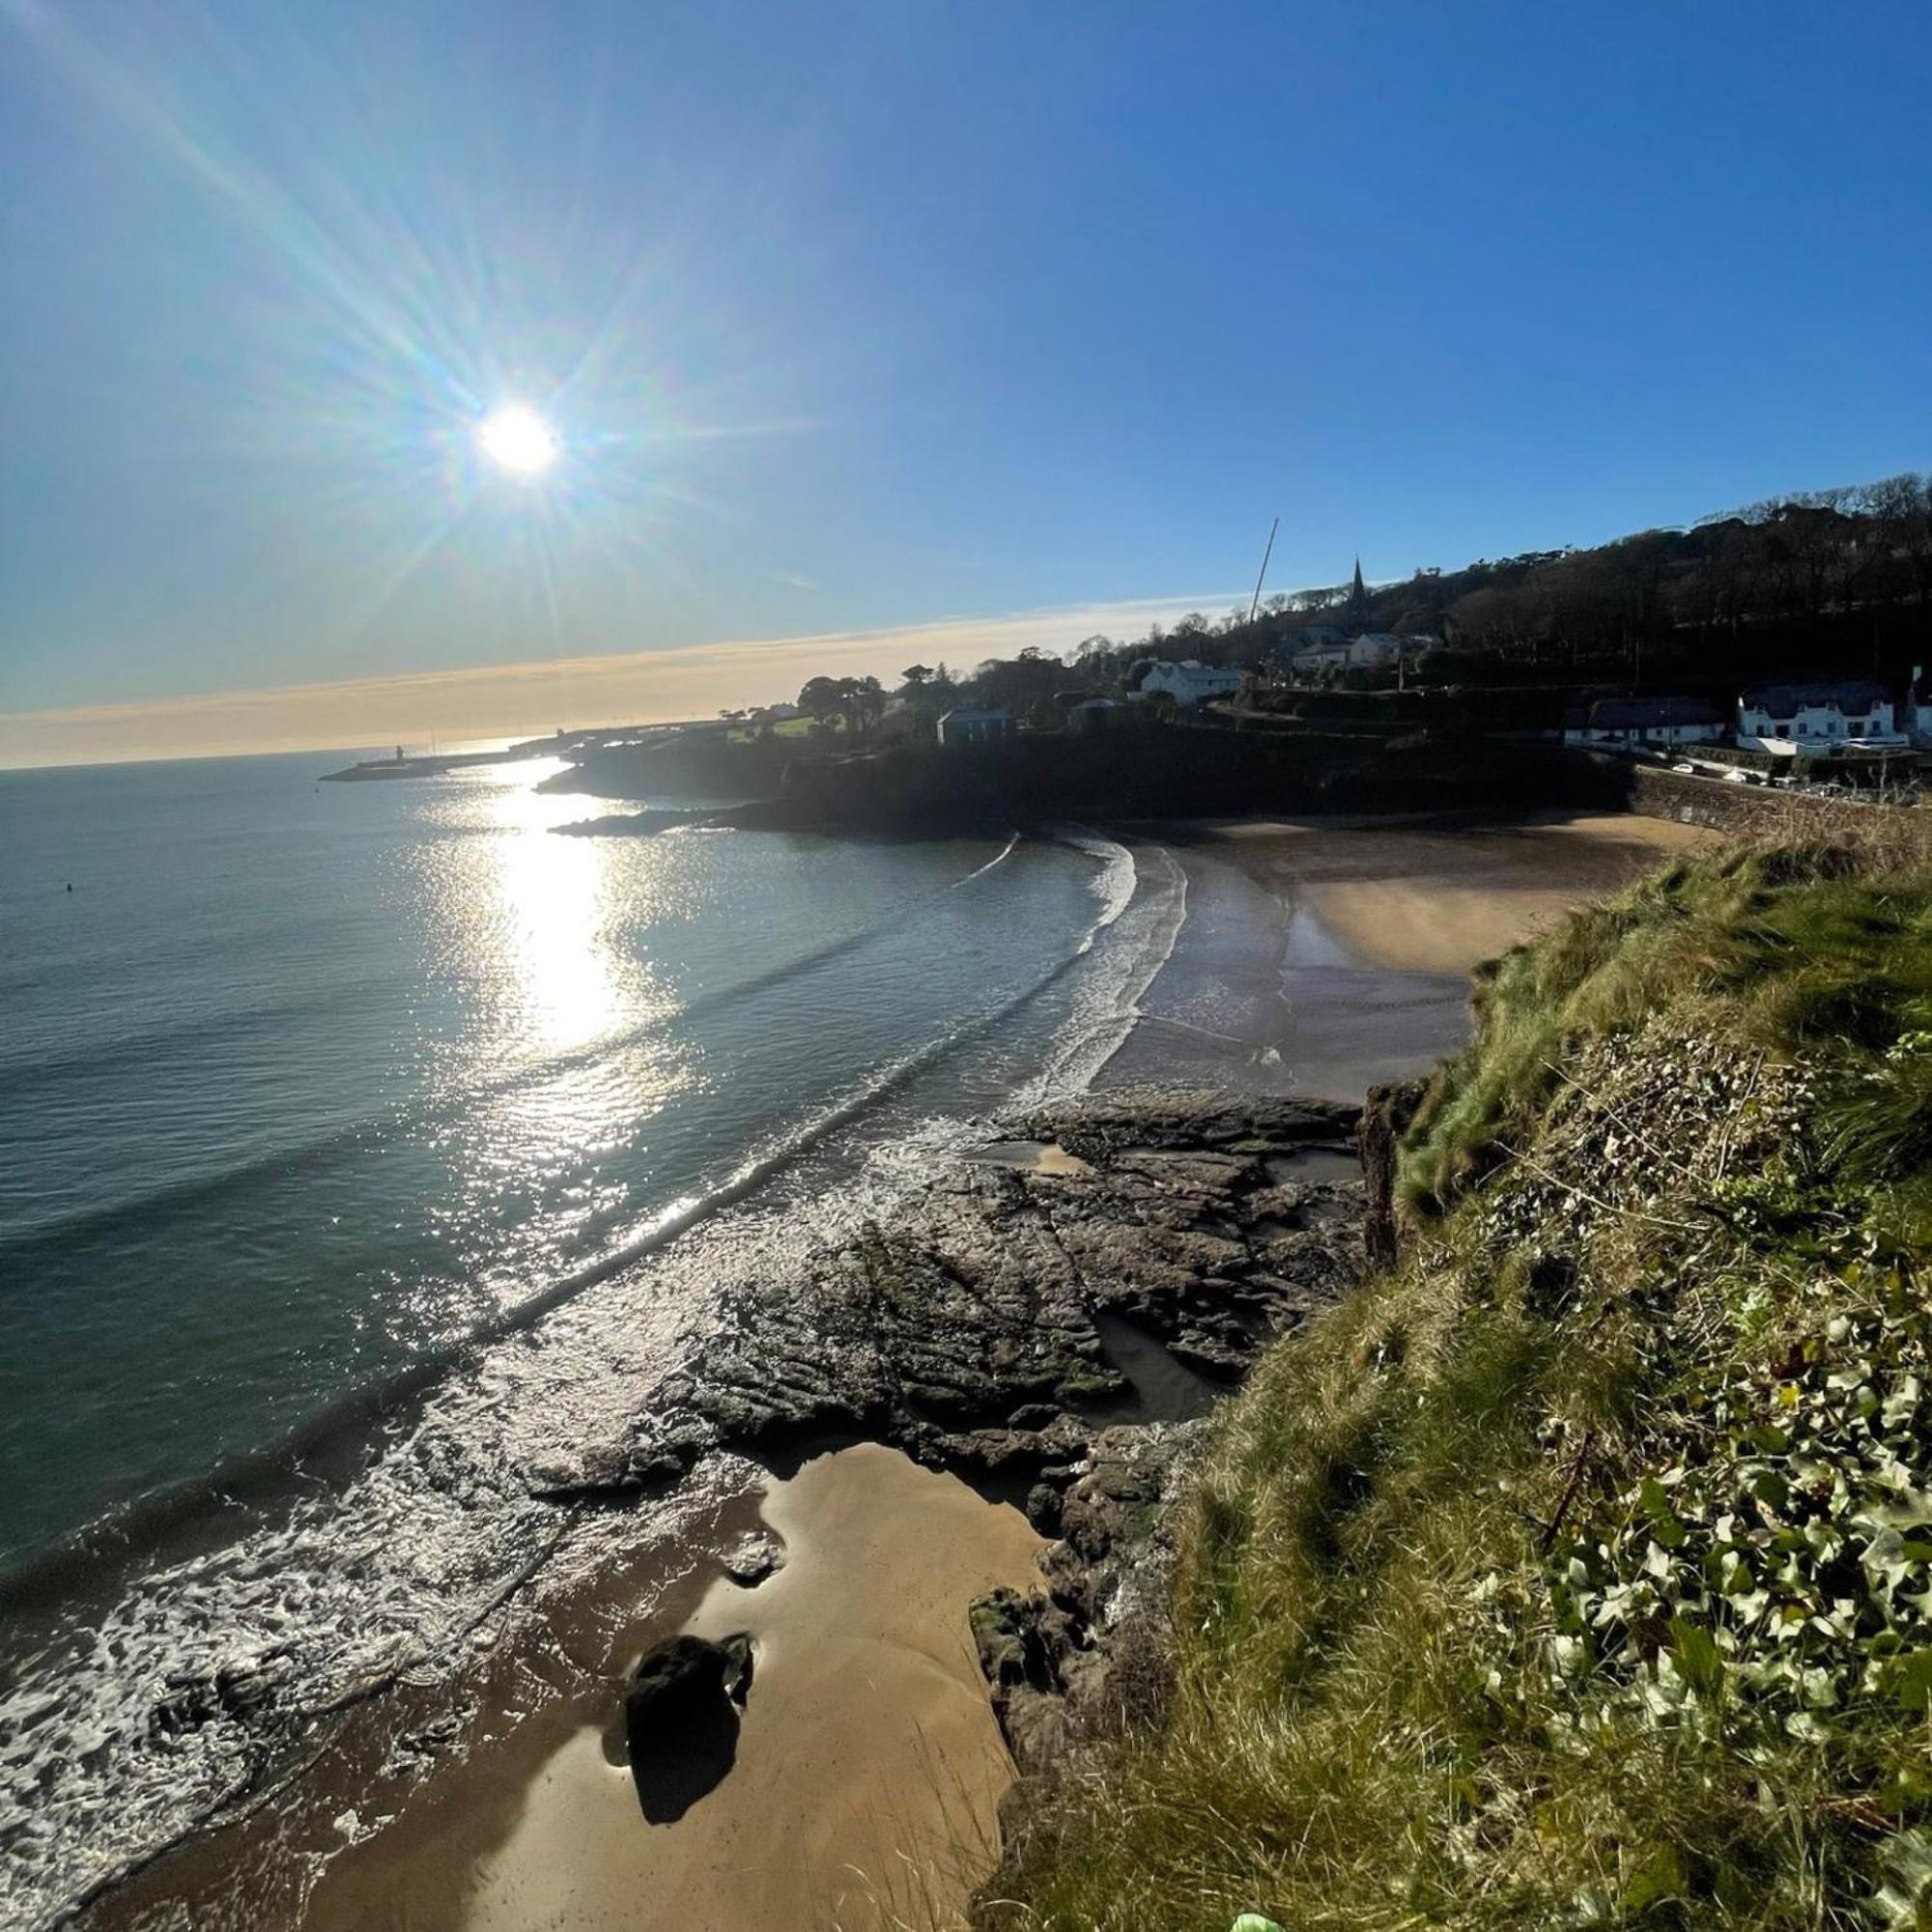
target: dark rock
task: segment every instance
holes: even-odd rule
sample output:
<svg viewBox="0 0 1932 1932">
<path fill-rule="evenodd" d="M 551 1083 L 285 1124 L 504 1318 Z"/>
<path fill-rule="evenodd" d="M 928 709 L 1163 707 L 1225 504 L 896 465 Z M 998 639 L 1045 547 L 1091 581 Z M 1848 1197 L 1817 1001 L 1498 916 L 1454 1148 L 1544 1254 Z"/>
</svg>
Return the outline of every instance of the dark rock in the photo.
<svg viewBox="0 0 1932 1932">
<path fill-rule="evenodd" d="M 663 1427 L 630 1441 L 591 1445 L 557 1452 L 525 1467 L 524 1477 L 531 1494 L 542 1500 L 563 1503 L 614 1501 L 669 1486 L 685 1475 L 716 1437 L 715 1427 L 693 1418 L 674 1428 Z"/>
<path fill-rule="evenodd" d="M 1123 1425 L 1102 1432 L 1059 1504 L 1062 1537 L 1041 1560 L 1046 1588 L 1025 1596 L 1004 1589 L 974 1605 L 970 1622 L 997 1718 L 1017 1766 L 1029 1775 L 1080 1742 L 1130 1722 L 1154 1723 L 1164 1708 L 1169 1689 L 1168 1582 L 1173 1557 L 1170 1504 L 1180 1475 L 1204 1437 L 1203 1424 Z"/>
<path fill-rule="evenodd" d="M 1368 1266 L 1380 1270 L 1392 1268 L 1399 1262 L 1403 1228 L 1396 1189 L 1400 1142 L 1419 1109 L 1427 1086 L 1423 1081 L 1378 1084 L 1370 1088 L 1360 1119 L 1357 1141 L 1363 1173 L 1364 1205 L 1363 1240 Z"/>
<path fill-rule="evenodd" d="M 1360 1276 L 1363 1184 L 1310 1153 L 1344 1151 L 1360 1112 L 1335 1103 L 1111 1090 L 1000 1122 L 1002 1137 L 1059 1144 L 1088 1165 L 1071 1174 L 963 1161 L 942 1170 L 896 1218 L 722 1292 L 715 1326 L 620 1454 L 571 1459 L 545 1472 L 551 1495 L 591 1495 L 718 1445 L 755 1450 L 862 1434 L 894 1442 L 923 1462 L 980 1474 L 1025 1496 L 1030 1520 L 1059 1538 L 1042 1564 L 1044 1588 L 975 1605 L 973 1631 L 1009 1746 L 1025 1768 L 1112 1725 L 1155 1718 L 1167 1697 L 1169 1499 L 1203 1425 L 1151 1420 L 1194 1372 L 1222 1387 L 1239 1381 L 1265 1347 Z M 654 1653 L 626 1705 L 628 1750 L 647 1817 L 675 1817 L 728 1770 L 737 1727 L 720 1651 Z M 753 1581 L 757 1559 L 726 1571 Z"/>
<path fill-rule="evenodd" d="M 245 1719 L 271 1705 L 294 1674 L 295 1666 L 284 1646 L 272 1645 L 258 1651 L 233 1656 L 209 1672 L 169 1672 L 165 1679 L 165 1692 L 150 1709 L 148 1720 L 149 1735 L 157 1740 L 184 1736 L 217 1717 Z"/>
<path fill-rule="evenodd" d="M 1043 1690 L 1052 1685 L 1053 1673 L 1038 1630 L 1035 1600 L 1009 1588 L 1001 1588 L 971 1605 L 969 1622 L 982 1675 L 996 1690 L 1009 1690 L 1025 1684 Z"/>
<path fill-rule="evenodd" d="M 740 1634 L 716 1643 L 685 1633 L 662 1641 L 644 1656 L 635 1671 L 625 1698 L 626 1746 L 641 1809 L 650 1823 L 672 1823 L 720 1783 L 734 1764 L 739 1723 L 738 1708 L 750 1693 L 753 1661 L 749 1638 Z"/>
<path fill-rule="evenodd" d="M 756 1450 L 842 1435 L 876 1435 L 930 1462 L 1015 1474 L 1078 1456 L 1094 1417 L 1135 1413 L 1136 1392 L 1103 1349 L 1095 1318 L 1119 1314 L 1219 1384 L 1237 1380 L 1270 1340 L 1340 1292 L 1361 1269 L 1359 1182 L 1296 1179 L 1296 1158 L 1315 1149 L 1336 1149 L 1355 1126 L 1358 1110 L 1324 1102 L 1117 1091 L 1033 1111 L 1001 1131 L 1076 1150 L 1089 1171 L 1045 1179 L 1024 1170 L 964 1161 L 940 1173 L 904 1215 L 834 1250 L 801 1254 L 794 1267 L 725 1293 L 719 1327 L 678 1379 L 676 1416 L 649 1421 L 614 1465 L 545 1470 L 540 1493 L 568 1498 L 644 1479 L 654 1454 L 690 1457 L 711 1441 Z"/>
<path fill-rule="evenodd" d="M 223 1712 L 230 1716 L 240 1716 L 259 1709 L 271 1702 L 292 1674 L 293 1666 L 282 1646 L 275 1647 L 228 1661 L 217 1668 L 214 1680 L 215 1696 Z"/>
</svg>

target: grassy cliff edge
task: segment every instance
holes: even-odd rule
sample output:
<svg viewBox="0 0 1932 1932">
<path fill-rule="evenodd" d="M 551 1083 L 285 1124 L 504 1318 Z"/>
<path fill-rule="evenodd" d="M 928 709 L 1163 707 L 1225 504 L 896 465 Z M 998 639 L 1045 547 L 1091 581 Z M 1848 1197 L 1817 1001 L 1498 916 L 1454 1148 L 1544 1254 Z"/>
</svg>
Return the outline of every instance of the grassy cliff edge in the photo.
<svg viewBox="0 0 1932 1932">
<path fill-rule="evenodd" d="M 1906 835 L 1728 850 L 1673 866 L 1485 972 L 1471 1046 L 1438 1071 L 1402 1151 L 1402 1185 L 1415 1228 L 1402 1264 L 1273 1350 L 1223 1412 L 1180 1530 L 1175 1690 L 1162 1725 L 1084 1750 L 1034 1803 L 980 1909 L 991 1928 L 1221 1928 L 1251 1909 L 1293 1928 L 1464 1925 L 1858 1927 L 1932 1924 L 1932 1325 L 1922 1277 L 1932 1225 L 1932 862 Z"/>
</svg>

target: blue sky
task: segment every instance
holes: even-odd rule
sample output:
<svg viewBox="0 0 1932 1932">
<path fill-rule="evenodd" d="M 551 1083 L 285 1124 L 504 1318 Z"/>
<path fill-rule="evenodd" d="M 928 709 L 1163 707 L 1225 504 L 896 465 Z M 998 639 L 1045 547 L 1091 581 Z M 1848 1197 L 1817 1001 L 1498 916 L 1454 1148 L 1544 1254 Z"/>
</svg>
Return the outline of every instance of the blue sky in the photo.
<svg viewBox="0 0 1932 1932">
<path fill-rule="evenodd" d="M 1278 513 L 1275 585 L 1382 575 L 1679 521 L 1778 491 L 1852 481 L 1932 464 L 1932 15 L 1920 4 L 1460 5 L 1337 0 L 1275 6 L 716 4 L 518 0 L 0 0 L 0 713 L 27 714 L 748 640 L 1237 595 Z M 538 488 L 479 469 L 473 420 L 506 395 L 549 409 L 566 451 Z"/>
</svg>

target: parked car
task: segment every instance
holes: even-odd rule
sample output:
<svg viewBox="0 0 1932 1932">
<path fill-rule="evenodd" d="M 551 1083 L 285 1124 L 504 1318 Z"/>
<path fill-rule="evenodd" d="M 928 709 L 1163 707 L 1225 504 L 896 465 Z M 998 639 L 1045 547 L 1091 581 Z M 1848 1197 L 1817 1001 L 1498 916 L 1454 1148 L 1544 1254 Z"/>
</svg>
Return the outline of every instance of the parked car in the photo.
<svg viewBox="0 0 1932 1932">
<path fill-rule="evenodd" d="M 1695 775 L 1696 769 L 1694 765 L 1685 760 L 1679 760 L 1671 766 L 1673 772 L 1686 775 Z"/>
</svg>

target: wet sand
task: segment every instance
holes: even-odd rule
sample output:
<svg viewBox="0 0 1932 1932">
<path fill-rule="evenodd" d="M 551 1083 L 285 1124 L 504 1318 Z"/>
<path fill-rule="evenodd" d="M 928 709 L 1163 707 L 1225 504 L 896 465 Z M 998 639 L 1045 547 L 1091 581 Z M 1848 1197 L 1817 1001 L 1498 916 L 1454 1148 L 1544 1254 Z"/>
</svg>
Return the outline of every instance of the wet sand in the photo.
<svg viewBox="0 0 1932 1932">
<path fill-rule="evenodd" d="M 787 1547 L 785 1566 L 754 1588 L 717 1580 L 685 1627 L 702 1635 L 752 1634 L 755 1668 L 731 1770 L 673 1824 L 646 1823 L 621 1747 L 621 1709 L 587 1712 L 535 1763 L 509 1739 L 449 1769 L 440 1810 L 455 1838 L 407 1819 L 335 1861 L 314 1896 L 308 1926 L 463 1927 L 471 1932 L 562 1932 L 562 1928 L 736 1932 L 761 1926 L 872 1928 L 951 1924 L 997 1854 L 996 1803 L 1012 1775 L 976 1662 L 965 1613 L 972 1599 L 999 1585 L 1030 1586 L 1040 1540 L 1014 1508 L 987 1503 L 955 1478 L 919 1467 L 897 1451 L 867 1443 L 817 1458 L 768 1491 L 761 1515 Z M 480 1848 L 461 1840 L 466 1817 L 509 1814 L 497 1841 Z"/>
<path fill-rule="evenodd" d="M 1466 975 L 1479 963 L 1545 929 L 1578 902 L 1613 892 L 1674 853 L 1719 843 L 1717 834 L 1662 819 L 1618 814 L 1545 817 L 1509 825 L 1327 828 L 1261 823 L 1217 828 L 1211 836 L 1253 877 L 1298 892 L 1328 931 L 1363 960 L 1404 972 Z"/>
<path fill-rule="evenodd" d="M 640 1650 L 695 1613 L 722 1571 L 722 1557 L 757 1525 L 761 1471 L 732 1456 L 696 1471 L 668 1520 L 644 1508 L 594 1513 L 565 1536 L 534 1577 L 472 1633 L 453 1680 L 415 1684 L 408 1672 L 346 1714 L 299 1773 L 231 1811 L 222 1823 L 107 1892 L 79 1920 L 91 1932 L 460 1932 L 471 1871 L 514 1830 L 526 1785 L 580 1728 L 602 1722 L 621 1699 L 624 1674 Z"/>
<path fill-rule="evenodd" d="M 1137 838 L 1174 852 L 1187 876 L 1187 914 L 1172 954 L 1141 1002 L 1143 1021 L 1103 1071 L 1105 1086 L 1165 1081 L 1357 1100 L 1369 1084 L 1420 1074 L 1466 1038 L 1469 970 L 1545 928 L 1570 907 L 1617 890 L 1679 851 L 1713 843 L 1716 836 L 1657 818 L 1553 814 L 1508 822 L 1474 817 L 1199 821 L 1135 828 Z"/>
</svg>

